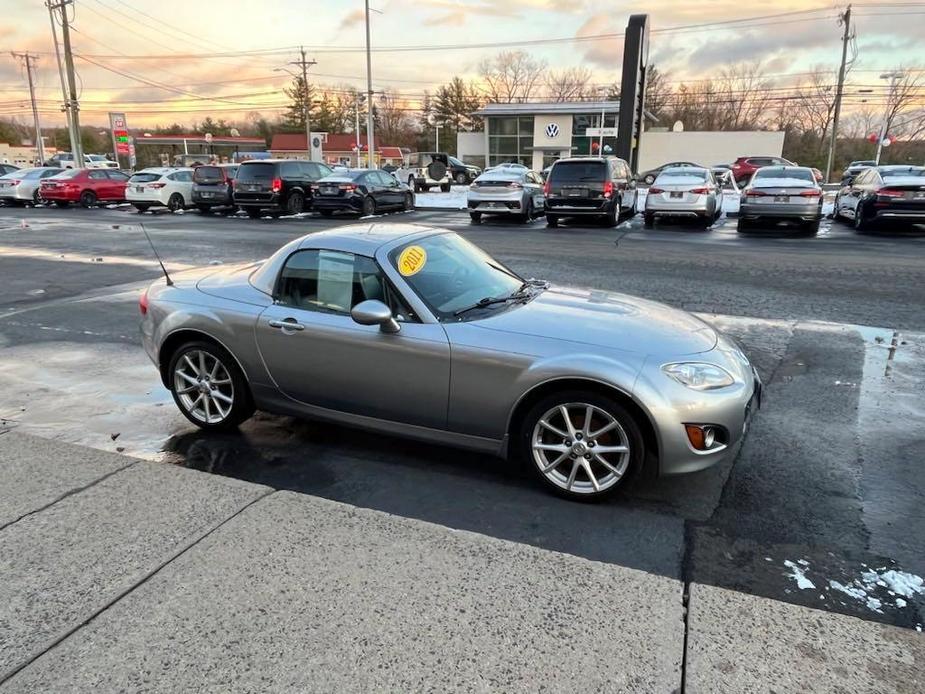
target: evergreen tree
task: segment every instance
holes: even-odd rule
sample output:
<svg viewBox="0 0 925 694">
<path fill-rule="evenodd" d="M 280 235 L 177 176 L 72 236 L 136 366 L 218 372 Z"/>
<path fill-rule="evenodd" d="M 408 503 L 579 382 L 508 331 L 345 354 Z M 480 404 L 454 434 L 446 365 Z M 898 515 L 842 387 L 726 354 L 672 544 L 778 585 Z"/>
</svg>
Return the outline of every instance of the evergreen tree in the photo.
<svg viewBox="0 0 925 694">
<path fill-rule="evenodd" d="M 284 130 L 291 132 L 304 131 L 305 127 L 305 106 L 307 102 L 310 118 L 313 110 L 313 101 L 316 91 L 315 87 L 309 84 L 306 90 L 306 85 L 301 76 L 295 76 L 290 87 L 283 88 L 285 93 L 292 102 L 283 116 L 281 125 Z M 313 124 L 312 131 L 316 130 Z"/>
</svg>

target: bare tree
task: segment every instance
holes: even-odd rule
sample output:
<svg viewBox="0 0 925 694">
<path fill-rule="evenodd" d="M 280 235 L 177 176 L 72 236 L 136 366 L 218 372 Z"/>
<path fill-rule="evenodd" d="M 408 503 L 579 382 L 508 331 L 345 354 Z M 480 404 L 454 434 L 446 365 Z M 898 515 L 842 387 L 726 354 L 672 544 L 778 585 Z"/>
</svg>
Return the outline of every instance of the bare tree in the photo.
<svg viewBox="0 0 925 694">
<path fill-rule="evenodd" d="M 559 71 L 549 70 L 545 76 L 545 84 L 548 98 L 556 102 L 560 102 L 580 100 L 592 96 L 593 90 L 588 86 L 592 76 L 590 69 L 583 67 L 571 67 Z"/>
<path fill-rule="evenodd" d="M 661 122 L 663 113 L 665 112 L 673 95 L 672 89 L 665 76 L 657 67 L 653 65 L 647 69 L 646 77 L 645 96 L 645 109 L 651 113 Z"/>
<path fill-rule="evenodd" d="M 761 63 L 754 62 L 734 65 L 723 70 L 717 84 L 720 100 L 720 128 L 731 130 L 755 129 L 766 123 L 769 117 L 770 95 L 771 82 L 766 78 Z"/>
<path fill-rule="evenodd" d="M 398 96 L 394 90 L 387 89 L 380 97 L 376 106 L 378 118 L 378 128 L 377 141 L 393 145 L 399 145 L 408 144 L 411 127 L 411 121 L 408 115 L 408 104 Z"/>
<path fill-rule="evenodd" d="M 483 89 L 490 101 L 501 102 L 509 102 L 524 101 L 534 93 L 534 89 L 540 84 L 546 68 L 546 61 L 536 60 L 523 50 L 504 51 L 491 58 L 481 61 L 478 68 L 481 78 L 484 83 Z"/>
<path fill-rule="evenodd" d="M 885 116 L 886 127 L 885 132 L 889 134 L 901 134 L 894 131 L 894 125 L 898 128 L 904 129 L 904 133 L 921 131 L 922 110 L 921 105 L 925 91 L 925 86 L 921 85 L 922 79 L 921 73 L 908 71 L 901 67 L 894 72 L 902 74 L 890 91 Z"/>
</svg>

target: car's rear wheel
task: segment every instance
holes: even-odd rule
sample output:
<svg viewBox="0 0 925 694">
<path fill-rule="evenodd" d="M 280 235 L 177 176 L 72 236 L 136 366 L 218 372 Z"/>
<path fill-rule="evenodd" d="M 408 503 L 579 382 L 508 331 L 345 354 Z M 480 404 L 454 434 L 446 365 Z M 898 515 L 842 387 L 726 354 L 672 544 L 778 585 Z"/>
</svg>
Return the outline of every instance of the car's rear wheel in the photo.
<svg viewBox="0 0 925 694">
<path fill-rule="evenodd" d="M 403 198 L 402 209 L 405 211 L 412 211 L 414 207 L 414 196 L 410 193 L 406 193 Z"/>
<path fill-rule="evenodd" d="M 305 200 L 303 194 L 297 191 L 293 191 L 290 195 L 287 201 L 287 212 L 290 214 L 299 214 L 303 212 L 305 204 Z"/>
<path fill-rule="evenodd" d="M 547 212 L 546 217 L 547 227 L 554 228 L 558 227 L 559 217 L 556 215 L 551 214 Z"/>
<path fill-rule="evenodd" d="M 643 216 L 643 223 L 645 228 L 653 228 L 655 223 L 655 217 L 654 213 L 649 212 L 645 212 Z"/>
<path fill-rule="evenodd" d="M 477 225 L 481 224 L 482 214 L 479 212 L 470 212 L 470 217 L 471 223 Z"/>
<path fill-rule="evenodd" d="M 329 209 L 322 209 L 318 212 L 324 217 L 331 217 L 333 214 L 333 210 Z"/>
<path fill-rule="evenodd" d="M 569 391 L 548 396 L 536 404 L 525 417 L 520 433 L 520 445 L 530 467 L 548 489 L 564 497 L 581 500 L 599 499 L 617 490 L 639 470 L 645 455 L 644 439 L 634 418 L 616 401 L 590 391 Z"/>
<path fill-rule="evenodd" d="M 518 220 L 522 223 L 526 224 L 532 221 L 534 215 L 534 211 L 533 207 L 532 200 L 528 198 L 524 209 L 523 213 L 518 216 Z"/>
<path fill-rule="evenodd" d="M 614 200 L 610 209 L 604 217 L 602 221 L 605 226 L 610 227 L 615 227 L 619 222 L 621 209 L 619 200 Z"/>
<path fill-rule="evenodd" d="M 853 222 L 855 230 L 859 232 L 864 232 L 869 231 L 872 227 L 872 222 L 865 217 L 863 205 L 859 203 L 856 208 Z"/>
<path fill-rule="evenodd" d="M 151 205 L 145 204 L 134 204 L 134 206 L 138 212 L 138 213 L 142 213 L 148 210 L 150 206 Z"/>
<path fill-rule="evenodd" d="M 195 341 L 183 345 L 172 356 L 169 367 L 170 388 L 178 408 L 194 424 L 201 428 L 217 430 L 234 428 L 252 415 L 254 408 L 244 376 L 231 356 L 225 349 L 211 342 Z"/>
<path fill-rule="evenodd" d="M 93 206 L 97 203 L 97 198 L 96 194 L 92 191 L 86 190 L 81 193 L 79 200 L 81 207 L 85 208 L 89 208 Z"/>
<path fill-rule="evenodd" d="M 456 174 L 455 179 L 456 183 L 460 185 L 465 185 L 468 181 L 468 176 L 464 172 L 460 172 Z"/>
<path fill-rule="evenodd" d="M 820 224 L 819 220 L 809 222 L 805 222 L 802 226 L 803 231 L 808 235 L 815 235 L 819 232 Z"/>
<path fill-rule="evenodd" d="M 69 202 L 64 200 L 57 200 L 56 202 L 55 200 L 55 205 L 60 208 L 65 208 L 69 206 Z"/>
<path fill-rule="evenodd" d="M 440 188 L 441 192 L 450 192 L 451 188 L 451 184 L 448 182 L 440 185 Z"/>
<path fill-rule="evenodd" d="M 248 217 L 252 219 L 256 219 L 261 217 L 261 210 L 257 208 L 247 207 L 245 210 Z"/>
<path fill-rule="evenodd" d="M 33 193 L 32 197 L 32 201 L 33 207 L 43 202 L 43 198 L 42 197 L 39 189 L 36 189 Z"/>
<path fill-rule="evenodd" d="M 376 212 L 376 202 L 371 196 L 367 196 L 363 201 L 362 208 L 362 216 L 373 216 Z"/>
<path fill-rule="evenodd" d="M 196 206 L 198 210 L 201 214 L 210 214 L 212 210 L 212 206 L 205 204 L 200 204 Z"/>
<path fill-rule="evenodd" d="M 184 199 L 182 195 L 178 193 L 175 193 L 170 196 L 168 200 L 167 207 L 171 212 L 175 212 L 184 208 L 185 204 Z"/>
<path fill-rule="evenodd" d="M 736 231 L 740 233 L 745 232 L 751 230 L 751 222 L 741 218 L 740 217 L 737 221 Z"/>
</svg>

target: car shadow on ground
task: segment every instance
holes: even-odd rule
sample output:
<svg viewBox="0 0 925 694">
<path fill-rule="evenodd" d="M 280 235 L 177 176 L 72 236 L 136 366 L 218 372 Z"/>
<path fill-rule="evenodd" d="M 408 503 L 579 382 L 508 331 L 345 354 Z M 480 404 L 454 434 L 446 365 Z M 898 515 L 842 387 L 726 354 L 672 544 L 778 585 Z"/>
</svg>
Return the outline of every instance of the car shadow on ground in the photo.
<svg viewBox="0 0 925 694">
<path fill-rule="evenodd" d="M 428 444 L 327 424 L 259 413 L 239 430 L 228 433 L 190 431 L 170 437 L 163 450 L 167 461 L 195 469 L 289 490 L 523 543 L 672 576 L 679 576 L 686 517 L 707 517 L 713 508 L 713 490 L 720 490 L 728 469 L 690 476 L 683 481 L 653 479 L 644 475 L 606 500 L 595 503 L 581 503 L 558 498 L 547 491 L 526 464 L 432 444 Z"/>
</svg>

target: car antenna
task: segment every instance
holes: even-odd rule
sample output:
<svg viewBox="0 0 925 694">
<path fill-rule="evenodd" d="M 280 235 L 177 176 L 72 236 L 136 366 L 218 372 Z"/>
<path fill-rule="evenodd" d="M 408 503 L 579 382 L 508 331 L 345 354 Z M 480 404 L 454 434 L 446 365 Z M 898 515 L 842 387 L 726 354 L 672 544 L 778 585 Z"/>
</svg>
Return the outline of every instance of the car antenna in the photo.
<svg viewBox="0 0 925 694">
<path fill-rule="evenodd" d="M 163 272 L 166 279 L 166 284 L 169 286 L 173 286 L 173 282 L 168 273 L 143 223 L 139 223 L 139 224 L 159 264 Z"/>
</svg>

